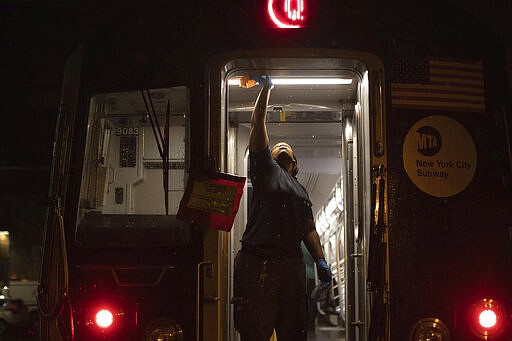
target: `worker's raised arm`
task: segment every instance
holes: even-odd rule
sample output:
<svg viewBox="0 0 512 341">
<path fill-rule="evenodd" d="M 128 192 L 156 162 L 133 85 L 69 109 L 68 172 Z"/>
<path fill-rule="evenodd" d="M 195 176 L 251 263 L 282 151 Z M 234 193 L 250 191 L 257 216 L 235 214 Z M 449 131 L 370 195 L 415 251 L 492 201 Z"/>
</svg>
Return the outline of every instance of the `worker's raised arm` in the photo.
<svg viewBox="0 0 512 341">
<path fill-rule="evenodd" d="M 251 127 L 249 139 L 249 150 L 252 152 L 259 152 L 265 149 L 268 145 L 269 141 L 266 124 L 266 120 L 267 108 L 270 96 L 270 92 L 273 87 L 272 83 L 268 79 L 264 84 L 258 96 L 251 118 Z"/>
</svg>

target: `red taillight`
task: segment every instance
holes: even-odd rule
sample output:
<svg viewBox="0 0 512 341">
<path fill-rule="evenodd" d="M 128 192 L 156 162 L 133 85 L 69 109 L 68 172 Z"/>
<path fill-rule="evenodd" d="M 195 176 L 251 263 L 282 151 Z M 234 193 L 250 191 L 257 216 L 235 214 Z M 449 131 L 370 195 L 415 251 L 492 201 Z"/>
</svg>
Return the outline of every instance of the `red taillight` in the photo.
<svg viewBox="0 0 512 341">
<path fill-rule="evenodd" d="M 492 310 L 488 309 L 484 309 L 486 310 L 481 311 L 478 317 L 478 321 L 481 327 L 487 329 L 492 328 L 496 325 L 497 321 L 497 317 L 496 313 Z"/>
<path fill-rule="evenodd" d="M 506 313 L 499 303 L 493 299 L 485 298 L 473 304 L 471 307 L 468 315 L 470 328 L 474 335 L 484 340 L 492 340 L 500 336 L 505 331 L 507 323 L 507 317 Z"/>
<path fill-rule="evenodd" d="M 100 328 L 105 329 L 110 327 L 113 325 L 114 317 L 113 313 L 109 310 L 107 309 L 101 309 L 96 313 L 95 318 L 96 325 Z"/>
<path fill-rule="evenodd" d="M 119 304 L 110 301 L 98 304 L 91 304 L 91 307 L 87 311 L 84 325 L 88 326 L 88 332 L 95 334 L 108 335 L 112 336 L 120 332 L 125 324 L 125 313 Z"/>
</svg>

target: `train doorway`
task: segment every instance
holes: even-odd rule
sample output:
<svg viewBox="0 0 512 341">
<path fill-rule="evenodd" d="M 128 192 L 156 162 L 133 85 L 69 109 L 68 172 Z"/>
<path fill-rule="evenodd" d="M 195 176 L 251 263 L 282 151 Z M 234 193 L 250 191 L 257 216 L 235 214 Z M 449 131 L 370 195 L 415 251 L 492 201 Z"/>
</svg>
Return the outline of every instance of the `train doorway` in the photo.
<svg viewBox="0 0 512 341">
<path fill-rule="evenodd" d="M 313 205 L 316 227 L 321 239 L 327 261 L 331 267 L 335 279 L 332 291 L 333 300 L 326 302 L 311 302 L 312 331 L 308 335 L 308 340 L 366 340 L 369 310 L 366 289 L 367 235 L 370 224 L 370 180 L 371 159 L 370 155 L 369 90 L 368 68 L 363 61 L 353 58 L 302 58 L 278 56 L 272 58 L 258 57 L 232 59 L 223 66 L 220 79 L 222 86 L 221 95 L 218 103 L 223 114 L 219 123 L 221 134 L 219 145 L 224 147 L 220 157 L 226 171 L 248 177 L 248 143 L 251 113 L 260 88 L 259 85 L 249 89 L 238 86 L 240 77 L 248 75 L 269 75 L 275 84 L 268 107 L 267 126 L 271 145 L 285 140 L 292 146 L 298 158 L 299 168 L 298 179 L 307 190 Z M 227 241 L 227 267 L 223 278 L 227 278 L 228 296 L 232 297 L 232 267 L 235 255 L 241 247 L 240 243 L 249 211 L 252 190 L 249 177 L 237 218 Z M 233 326 L 231 306 L 228 306 L 226 320 L 229 340 L 240 340 Z M 319 282 L 313 269 L 313 286 Z"/>
</svg>

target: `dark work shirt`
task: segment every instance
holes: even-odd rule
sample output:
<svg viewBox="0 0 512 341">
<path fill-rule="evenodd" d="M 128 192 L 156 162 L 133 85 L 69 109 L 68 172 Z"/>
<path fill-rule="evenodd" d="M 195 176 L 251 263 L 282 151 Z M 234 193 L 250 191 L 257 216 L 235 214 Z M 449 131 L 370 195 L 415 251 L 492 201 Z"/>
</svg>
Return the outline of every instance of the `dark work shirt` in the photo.
<svg viewBox="0 0 512 341">
<path fill-rule="evenodd" d="M 243 247 L 256 248 L 262 253 L 271 255 L 302 257 L 300 245 L 305 233 L 306 219 L 313 219 L 312 206 L 305 188 L 299 183 L 297 179 L 285 170 L 273 159 L 268 146 L 261 152 L 250 152 L 250 176 L 253 188 L 253 198 L 248 220 L 242 240 Z"/>
</svg>

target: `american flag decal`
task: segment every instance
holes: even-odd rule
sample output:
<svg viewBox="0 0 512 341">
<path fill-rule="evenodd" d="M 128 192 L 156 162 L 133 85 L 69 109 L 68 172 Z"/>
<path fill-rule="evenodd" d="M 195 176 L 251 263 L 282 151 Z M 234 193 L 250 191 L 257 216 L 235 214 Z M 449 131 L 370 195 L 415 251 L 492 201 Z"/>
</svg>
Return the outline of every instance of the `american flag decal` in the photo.
<svg viewBox="0 0 512 341">
<path fill-rule="evenodd" d="M 478 61 L 432 58 L 397 58 L 393 63 L 391 76 L 392 104 L 392 108 L 409 108 L 477 112 L 485 112 L 485 95 L 482 63 Z"/>
</svg>

